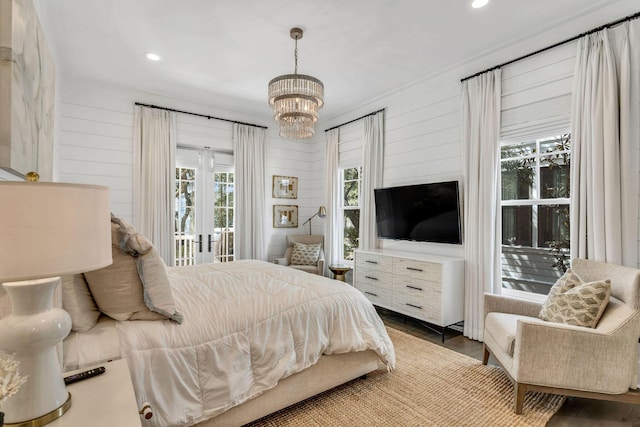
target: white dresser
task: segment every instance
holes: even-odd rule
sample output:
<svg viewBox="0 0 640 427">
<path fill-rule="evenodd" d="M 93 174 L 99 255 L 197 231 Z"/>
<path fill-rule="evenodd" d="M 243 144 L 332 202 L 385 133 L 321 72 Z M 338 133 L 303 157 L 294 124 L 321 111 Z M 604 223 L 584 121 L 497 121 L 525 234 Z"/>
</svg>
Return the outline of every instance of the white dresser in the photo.
<svg viewBox="0 0 640 427">
<path fill-rule="evenodd" d="M 373 304 L 441 327 L 441 334 L 446 327 L 464 320 L 464 259 L 436 255 L 380 250 L 356 251 L 355 262 L 354 286 L 362 292 Z"/>
</svg>

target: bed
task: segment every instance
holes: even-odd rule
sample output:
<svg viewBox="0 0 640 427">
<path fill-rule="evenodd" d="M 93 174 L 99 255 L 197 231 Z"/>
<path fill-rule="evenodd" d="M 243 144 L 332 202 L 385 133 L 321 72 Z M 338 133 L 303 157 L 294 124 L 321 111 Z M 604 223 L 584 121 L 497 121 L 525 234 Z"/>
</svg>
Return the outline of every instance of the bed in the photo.
<svg viewBox="0 0 640 427">
<path fill-rule="evenodd" d="M 95 326 L 84 332 L 72 332 L 64 343 L 64 369 L 81 368 L 117 358 L 124 358 L 128 363 L 139 407 L 149 401 L 155 415 L 149 420 L 143 420 L 143 426 L 184 426 L 241 425 L 377 369 L 393 369 L 395 362 L 394 349 L 383 324 L 370 302 L 356 289 L 344 283 L 266 262 L 246 260 L 166 269 L 176 307 L 180 311 L 182 323 L 166 320 L 117 321 L 102 316 Z"/>
</svg>

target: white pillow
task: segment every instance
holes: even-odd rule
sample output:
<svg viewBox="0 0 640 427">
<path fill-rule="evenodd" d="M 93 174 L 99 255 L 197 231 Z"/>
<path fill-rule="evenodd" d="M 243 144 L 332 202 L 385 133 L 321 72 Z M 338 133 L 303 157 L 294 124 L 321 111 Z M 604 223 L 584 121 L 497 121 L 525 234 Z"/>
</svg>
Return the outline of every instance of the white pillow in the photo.
<svg viewBox="0 0 640 427">
<path fill-rule="evenodd" d="M 97 307 L 86 282 L 85 277 L 81 274 L 62 276 L 62 306 L 70 315 L 72 322 L 72 331 L 81 332 L 86 332 L 96 325 L 100 312 Z"/>
</svg>

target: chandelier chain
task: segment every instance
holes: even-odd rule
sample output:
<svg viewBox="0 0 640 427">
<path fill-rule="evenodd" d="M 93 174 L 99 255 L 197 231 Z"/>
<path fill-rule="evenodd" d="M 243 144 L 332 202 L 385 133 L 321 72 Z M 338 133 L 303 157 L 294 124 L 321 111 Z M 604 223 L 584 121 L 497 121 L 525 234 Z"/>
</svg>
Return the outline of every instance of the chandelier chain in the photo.
<svg viewBox="0 0 640 427">
<path fill-rule="evenodd" d="M 298 37 L 296 37 L 295 40 L 295 47 L 294 51 L 295 63 L 294 74 L 297 74 L 298 64 L 298 46 L 297 48 Z"/>
</svg>

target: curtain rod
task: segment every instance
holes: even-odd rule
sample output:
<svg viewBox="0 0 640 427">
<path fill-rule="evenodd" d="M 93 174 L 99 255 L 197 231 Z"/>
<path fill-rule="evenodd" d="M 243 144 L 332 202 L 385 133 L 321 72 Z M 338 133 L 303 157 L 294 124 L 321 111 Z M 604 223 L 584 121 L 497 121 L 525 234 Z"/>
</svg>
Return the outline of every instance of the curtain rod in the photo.
<svg viewBox="0 0 640 427">
<path fill-rule="evenodd" d="M 184 150 L 199 151 L 207 151 L 211 152 L 215 154 L 234 155 L 234 154 L 233 150 L 227 150 L 213 149 L 210 147 L 204 146 L 206 147 L 199 147 L 183 145 L 177 145 L 176 148 Z"/>
<path fill-rule="evenodd" d="M 478 76 L 487 72 L 504 67 L 518 61 L 525 59 L 543 52 L 573 41 L 590 34 L 615 26 L 624 22 L 639 18 L 640 16 L 640 12 L 636 13 L 609 23 L 596 28 L 552 45 L 522 56 L 504 63 L 487 69 L 464 78 L 460 80 L 462 82 Z"/>
<path fill-rule="evenodd" d="M 205 118 L 209 119 L 213 119 L 223 121 L 244 125 L 251 126 L 264 129 L 268 129 L 268 127 L 249 123 L 212 116 L 189 112 L 170 108 L 153 105 L 136 102 L 135 101 L 135 105 L 151 108 L 169 111 L 179 113 L 191 115 Z"/>
<path fill-rule="evenodd" d="M 385 111 L 386 107 L 378 110 L 349 121 L 341 124 L 337 125 L 325 130 L 325 132 L 327 132 L 343 126 L 349 124 L 367 117 L 373 115 L 377 114 L 377 113 Z"/>
</svg>

